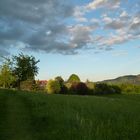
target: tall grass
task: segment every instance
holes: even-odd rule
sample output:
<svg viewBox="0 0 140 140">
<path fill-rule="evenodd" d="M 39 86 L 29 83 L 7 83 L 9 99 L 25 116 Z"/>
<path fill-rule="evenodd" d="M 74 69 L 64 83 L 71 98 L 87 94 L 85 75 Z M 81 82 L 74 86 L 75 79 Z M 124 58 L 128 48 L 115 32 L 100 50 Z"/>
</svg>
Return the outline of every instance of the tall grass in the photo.
<svg viewBox="0 0 140 140">
<path fill-rule="evenodd" d="M 125 140 L 140 140 L 140 95 L 111 95 L 103 97 L 91 96 L 52 95 L 41 94 L 37 93 L 33 94 L 33 93 L 26 92 L 10 91 L 0 90 L 0 140 L 63 140 Z"/>
</svg>

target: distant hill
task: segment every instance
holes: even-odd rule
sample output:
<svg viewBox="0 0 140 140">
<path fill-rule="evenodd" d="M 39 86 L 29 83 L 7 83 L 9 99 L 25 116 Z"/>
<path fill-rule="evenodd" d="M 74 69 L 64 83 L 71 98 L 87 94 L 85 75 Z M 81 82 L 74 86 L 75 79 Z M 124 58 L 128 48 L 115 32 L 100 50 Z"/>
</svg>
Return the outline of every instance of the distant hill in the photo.
<svg viewBox="0 0 140 140">
<path fill-rule="evenodd" d="M 121 84 L 126 83 L 131 84 L 140 85 L 140 75 L 125 75 L 127 76 L 122 76 L 115 79 L 113 79 L 101 81 L 101 83 L 115 84 Z"/>
</svg>

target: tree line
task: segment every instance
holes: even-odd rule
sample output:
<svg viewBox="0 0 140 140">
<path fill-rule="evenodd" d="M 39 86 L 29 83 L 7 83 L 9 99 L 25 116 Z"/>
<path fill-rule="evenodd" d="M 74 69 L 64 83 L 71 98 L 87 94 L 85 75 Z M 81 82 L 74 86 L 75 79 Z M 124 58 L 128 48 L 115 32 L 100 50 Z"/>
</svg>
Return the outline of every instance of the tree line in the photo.
<svg viewBox="0 0 140 140">
<path fill-rule="evenodd" d="M 39 60 L 36 60 L 35 57 L 27 55 L 24 55 L 23 53 L 19 53 L 21 54 L 13 56 L 12 57 L 11 59 L 7 58 L 4 58 L 4 61 L 0 68 L 0 86 L 4 88 L 16 88 L 20 89 L 23 82 L 28 80 L 33 82 L 35 79 L 35 77 L 38 73 L 39 67 L 38 69 L 37 65 L 39 62 Z"/>
<path fill-rule="evenodd" d="M 124 92 L 127 93 L 136 93 L 140 92 L 140 86 L 135 85 L 131 85 L 126 83 L 118 85 L 114 85 L 103 83 L 92 83 L 94 82 L 88 80 L 85 82 L 81 82 L 81 81 L 78 75 L 74 74 L 73 74 L 69 77 L 67 81 L 64 81 L 62 77 L 58 75 L 55 79 L 51 79 L 44 84 L 42 86 L 39 80 L 35 80 L 35 77 L 38 73 L 39 69 L 37 65 L 40 61 L 35 59 L 35 57 L 27 55 L 25 55 L 21 53 L 16 56 L 12 56 L 12 58 L 11 59 L 5 58 L 3 63 L 0 68 L 0 87 L 3 88 L 8 88 L 24 90 L 37 91 L 44 91 L 45 93 L 52 94 L 63 94 L 84 95 L 94 95 L 115 94 L 119 94 Z"/>
</svg>

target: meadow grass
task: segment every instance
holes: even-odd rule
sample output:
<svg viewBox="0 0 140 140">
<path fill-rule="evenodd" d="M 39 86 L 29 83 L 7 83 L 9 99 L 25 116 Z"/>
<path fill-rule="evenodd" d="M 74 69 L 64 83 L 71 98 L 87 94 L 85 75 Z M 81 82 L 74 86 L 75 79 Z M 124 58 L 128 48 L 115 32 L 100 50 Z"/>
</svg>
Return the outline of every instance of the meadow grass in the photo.
<svg viewBox="0 0 140 140">
<path fill-rule="evenodd" d="M 130 95 L 119 95 L 97 96 L 83 96 L 61 95 L 49 95 L 38 93 L 23 92 L 19 91 L 3 90 L 1 88 L 0 93 L 0 140 L 140 140 L 140 94 L 138 95 L 134 94 Z"/>
</svg>

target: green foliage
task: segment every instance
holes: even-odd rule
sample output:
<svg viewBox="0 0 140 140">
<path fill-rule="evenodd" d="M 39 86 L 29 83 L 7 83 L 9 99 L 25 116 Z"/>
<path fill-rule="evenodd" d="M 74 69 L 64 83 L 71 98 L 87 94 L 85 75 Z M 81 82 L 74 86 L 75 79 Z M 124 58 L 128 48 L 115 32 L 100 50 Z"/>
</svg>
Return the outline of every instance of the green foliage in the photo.
<svg viewBox="0 0 140 140">
<path fill-rule="evenodd" d="M 64 85 L 64 81 L 62 77 L 60 76 L 58 76 L 55 78 L 56 82 L 57 80 L 62 87 Z"/>
<path fill-rule="evenodd" d="M 69 78 L 67 82 L 70 83 L 80 82 L 80 77 L 79 79 L 78 75 L 74 74 L 72 74 Z"/>
<path fill-rule="evenodd" d="M 61 76 L 58 76 L 54 79 L 59 82 L 60 86 L 60 93 L 63 94 L 67 94 L 68 88 L 67 90 L 67 85 L 66 87 L 63 79 Z"/>
<path fill-rule="evenodd" d="M 22 54 L 20 54 L 17 56 L 13 56 L 13 62 L 15 62 L 14 64 L 15 68 L 14 66 L 14 72 L 17 77 L 17 78 L 20 84 L 21 81 L 25 81 L 29 79 L 35 80 L 34 79 L 37 74 L 38 74 L 38 70 L 37 63 L 40 61 L 38 60 L 36 61 L 35 57 L 31 56 L 25 55 L 21 53 Z"/>
<path fill-rule="evenodd" d="M 4 88 L 10 88 L 10 87 L 12 84 L 16 79 L 11 70 L 10 65 L 9 63 L 5 62 L 4 63 L 1 67 L 0 70 L 0 86 L 2 86 Z"/>
<path fill-rule="evenodd" d="M 73 83 L 71 86 L 70 91 L 71 92 L 74 94 L 83 95 L 87 95 L 88 93 L 88 88 L 85 83 L 81 82 L 77 83 Z"/>
<path fill-rule="evenodd" d="M 136 93 L 140 93 L 140 85 L 128 84 L 120 84 L 119 86 L 121 89 L 123 93 L 132 93 L 130 94 Z"/>
<path fill-rule="evenodd" d="M 61 89 L 59 82 L 56 80 L 49 80 L 46 87 L 46 90 L 48 94 L 55 94 L 60 93 Z"/>
<path fill-rule="evenodd" d="M 117 86 L 113 85 L 108 85 L 104 83 L 97 83 L 96 85 L 95 83 L 94 93 L 98 95 L 99 93 L 99 95 L 108 94 L 120 94 L 121 93 L 121 89 Z"/>
</svg>

